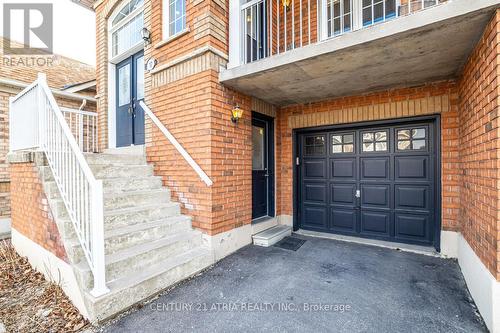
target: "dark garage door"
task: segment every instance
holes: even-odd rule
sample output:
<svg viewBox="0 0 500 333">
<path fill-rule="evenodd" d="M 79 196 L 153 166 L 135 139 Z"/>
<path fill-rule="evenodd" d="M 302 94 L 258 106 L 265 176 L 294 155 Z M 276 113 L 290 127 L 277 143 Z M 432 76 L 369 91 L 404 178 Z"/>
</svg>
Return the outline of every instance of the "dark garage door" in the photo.
<svg viewBox="0 0 500 333">
<path fill-rule="evenodd" d="M 299 227 L 303 229 L 335 233 L 400 242 L 428 245 L 433 245 L 437 224 L 435 220 L 435 155 L 433 123 L 413 123 L 406 125 L 367 127 L 348 129 L 305 132 L 298 135 L 300 167 L 298 173 L 298 215 Z"/>
</svg>

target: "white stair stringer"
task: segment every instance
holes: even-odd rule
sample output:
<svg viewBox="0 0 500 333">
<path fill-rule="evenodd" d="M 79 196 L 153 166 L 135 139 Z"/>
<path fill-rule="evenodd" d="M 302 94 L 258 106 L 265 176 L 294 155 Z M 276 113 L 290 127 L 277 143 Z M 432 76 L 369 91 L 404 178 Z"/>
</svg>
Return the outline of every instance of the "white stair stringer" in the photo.
<svg viewBox="0 0 500 333">
<path fill-rule="evenodd" d="M 97 179 L 102 179 L 104 188 L 104 212 L 106 280 L 110 292 L 98 298 L 94 298 L 90 293 L 93 283 L 93 277 L 74 230 L 50 169 L 45 163 L 41 163 L 38 167 L 43 186 L 69 260 L 85 301 L 86 309 L 91 321 L 102 321 L 167 288 L 174 284 L 191 276 L 214 263 L 213 253 L 203 242 L 201 232 L 192 228 L 190 216 L 181 215 L 179 203 L 171 202 L 169 190 L 162 186 L 161 177 L 154 176 L 152 167 L 148 165 L 144 156 L 129 154 L 105 154 L 86 154 L 85 156 Z"/>
</svg>

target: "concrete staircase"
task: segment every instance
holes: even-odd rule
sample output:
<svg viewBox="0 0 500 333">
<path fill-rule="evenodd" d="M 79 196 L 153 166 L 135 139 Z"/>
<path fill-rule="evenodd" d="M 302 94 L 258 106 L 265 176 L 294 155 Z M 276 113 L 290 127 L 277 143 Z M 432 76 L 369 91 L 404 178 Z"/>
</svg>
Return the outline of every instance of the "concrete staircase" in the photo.
<svg viewBox="0 0 500 333">
<path fill-rule="evenodd" d="M 202 244 L 202 232 L 192 229 L 190 217 L 180 214 L 180 204 L 171 201 L 170 191 L 162 186 L 161 178 L 154 176 L 152 166 L 147 164 L 145 157 L 141 155 L 127 154 L 87 154 L 86 158 L 97 179 L 102 179 L 104 187 L 104 206 L 106 279 L 110 293 L 96 299 L 89 294 L 93 284 L 93 277 L 77 238 L 49 166 L 41 166 L 39 169 L 49 203 L 57 224 L 70 262 L 83 295 L 91 320 L 97 321 L 105 319 L 166 288 L 173 284 L 194 274 L 213 263 L 213 257 L 209 249 Z"/>
</svg>

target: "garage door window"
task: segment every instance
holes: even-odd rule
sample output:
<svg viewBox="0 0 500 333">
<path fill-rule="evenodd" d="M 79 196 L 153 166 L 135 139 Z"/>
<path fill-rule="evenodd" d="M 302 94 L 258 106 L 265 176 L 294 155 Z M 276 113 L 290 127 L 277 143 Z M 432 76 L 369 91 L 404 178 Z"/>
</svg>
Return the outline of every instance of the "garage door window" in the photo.
<svg viewBox="0 0 500 333">
<path fill-rule="evenodd" d="M 316 135 L 318 136 L 307 136 L 305 139 L 305 155 L 310 156 L 319 155 L 323 155 L 325 152 L 325 136 L 321 135 Z"/>
<path fill-rule="evenodd" d="M 353 153 L 354 151 L 354 133 L 347 133 L 349 134 L 336 135 L 332 135 L 332 152 L 333 154 L 340 153 Z"/>
<path fill-rule="evenodd" d="M 402 151 L 421 150 L 427 150 L 427 133 L 426 128 L 411 128 L 409 129 L 401 129 L 397 131 L 397 138 L 398 142 L 397 144 L 398 150 Z"/>
<path fill-rule="evenodd" d="M 363 132 L 362 134 L 363 144 L 362 148 L 364 152 L 382 152 L 387 151 L 388 147 L 387 139 L 388 135 L 387 131 L 377 131 L 373 132 Z"/>
</svg>

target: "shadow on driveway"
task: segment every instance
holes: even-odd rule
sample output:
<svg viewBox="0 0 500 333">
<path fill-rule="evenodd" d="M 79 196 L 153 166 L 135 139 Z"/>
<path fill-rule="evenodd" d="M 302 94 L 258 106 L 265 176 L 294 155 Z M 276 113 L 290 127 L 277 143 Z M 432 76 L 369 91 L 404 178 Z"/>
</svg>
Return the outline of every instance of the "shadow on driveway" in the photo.
<svg viewBox="0 0 500 333">
<path fill-rule="evenodd" d="M 476 311 L 456 261 L 376 247 L 325 239 L 296 236 L 307 240 L 297 252 L 274 247 L 267 248 L 248 246 L 221 261 L 205 273 L 179 285 L 168 293 L 113 322 L 103 329 L 107 332 L 235 332 L 239 331 L 310 332 L 485 332 L 486 328 Z"/>
</svg>

